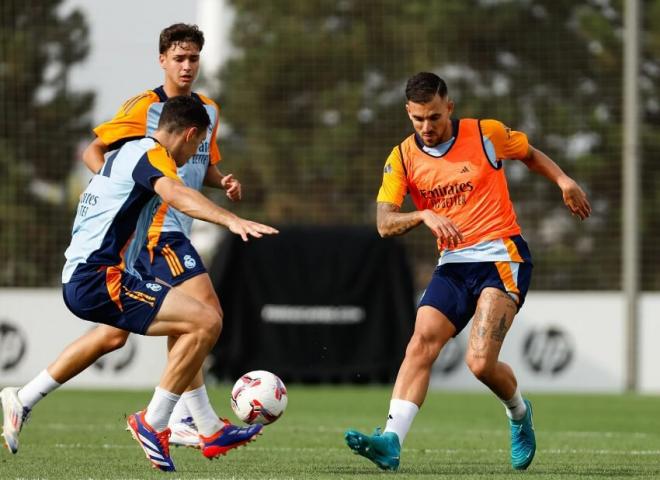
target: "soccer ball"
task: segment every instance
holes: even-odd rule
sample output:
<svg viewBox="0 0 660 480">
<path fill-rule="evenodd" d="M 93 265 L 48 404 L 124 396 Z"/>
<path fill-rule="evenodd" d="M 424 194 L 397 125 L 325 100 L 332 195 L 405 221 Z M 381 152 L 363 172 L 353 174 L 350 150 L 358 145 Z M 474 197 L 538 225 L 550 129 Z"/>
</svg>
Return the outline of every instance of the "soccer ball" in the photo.
<svg viewBox="0 0 660 480">
<path fill-rule="evenodd" d="M 283 414 L 288 402 L 287 390 L 284 384 L 277 376 L 270 372 L 262 370 L 257 370 L 246 373 L 237 380 L 232 389 L 231 396 L 231 407 L 238 418 L 248 424 L 261 424 L 266 425 L 274 422 Z"/>
</svg>

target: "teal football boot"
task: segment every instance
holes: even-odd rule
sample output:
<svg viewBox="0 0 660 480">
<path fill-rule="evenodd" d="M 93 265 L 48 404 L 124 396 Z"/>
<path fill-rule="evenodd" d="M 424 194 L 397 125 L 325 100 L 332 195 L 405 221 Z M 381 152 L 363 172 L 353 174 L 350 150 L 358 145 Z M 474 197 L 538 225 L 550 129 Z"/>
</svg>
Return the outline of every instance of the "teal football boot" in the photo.
<svg viewBox="0 0 660 480">
<path fill-rule="evenodd" d="M 527 409 L 525 415 L 522 419 L 518 420 L 509 419 L 511 436 L 511 463 L 513 468 L 517 470 L 524 470 L 530 465 L 534 457 L 536 449 L 536 444 L 534 428 L 532 420 L 532 407 L 529 401 L 524 399 Z"/>
<path fill-rule="evenodd" d="M 394 471 L 398 469 L 400 458 L 400 445 L 398 435 L 393 432 L 389 432 L 381 433 L 380 428 L 377 428 L 372 436 L 366 435 L 354 430 L 345 431 L 345 441 L 349 448 L 356 454 L 358 454 L 368 459 L 377 465 L 380 469 Z"/>
</svg>

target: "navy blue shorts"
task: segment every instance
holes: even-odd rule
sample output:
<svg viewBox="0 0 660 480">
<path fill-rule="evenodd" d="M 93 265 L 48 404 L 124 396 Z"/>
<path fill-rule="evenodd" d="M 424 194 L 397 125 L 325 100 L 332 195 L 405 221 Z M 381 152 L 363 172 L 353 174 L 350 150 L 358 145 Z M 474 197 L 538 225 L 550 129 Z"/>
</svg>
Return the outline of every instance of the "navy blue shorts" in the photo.
<svg viewBox="0 0 660 480">
<path fill-rule="evenodd" d="M 517 304 L 518 310 L 522 307 L 531 281 L 532 263 L 494 262 L 448 263 L 436 267 L 431 280 L 418 306 L 432 306 L 444 314 L 456 328 L 456 336 L 463 329 L 474 315 L 478 299 L 483 289 L 490 287 L 496 288 L 512 295 Z"/>
<path fill-rule="evenodd" d="M 98 323 L 102 323 L 131 332 L 144 335 L 158 312 L 164 299 L 171 287 L 157 283 L 153 277 L 146 277 L 142 280 L 116 267 L 102 267 L 102 269 L 74 275 L 70 281 L 63 285 L 63 295 L 65 303 L 69 310 L 80 318 Z"/>
<path fill-rule="evenodd" d="M 201 258 L 189 240 L 182 232 L 162 232 L 155 246 L 150 244 L 142 248 L 135 267 L 143 277 L 143 273 L 153 276 L 171 285 L 176 286 L 193 277 L 207 272 Z"/>
</svg>

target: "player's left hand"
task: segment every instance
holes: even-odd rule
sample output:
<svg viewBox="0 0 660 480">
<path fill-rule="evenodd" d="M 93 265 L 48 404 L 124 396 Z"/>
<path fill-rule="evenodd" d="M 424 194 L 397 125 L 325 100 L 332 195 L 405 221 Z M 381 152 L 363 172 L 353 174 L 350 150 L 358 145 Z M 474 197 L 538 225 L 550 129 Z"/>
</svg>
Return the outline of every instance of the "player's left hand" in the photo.
<svg viewBox="0 0 660 480">
<path fill-rule="evenodd" d="M 223 177 L 221 181 L 221 185 L 226 191 L 226 196 L 232 201 L 236 201 L 241 200 L 242 196 L 241 184 L 237 179 L 233 177 L 233 174 L 228 174 Z"/>
<path fill-rule="evenodd" d="M 562 191 L 564 203 L 572 214 L 583 220 L 589 217 L 591 213 L 591 206 L 587 198 L 587 195 L 575 181 L 569 177 L 565 177 L 558 181 L 558 185 Z"/>
</svg>

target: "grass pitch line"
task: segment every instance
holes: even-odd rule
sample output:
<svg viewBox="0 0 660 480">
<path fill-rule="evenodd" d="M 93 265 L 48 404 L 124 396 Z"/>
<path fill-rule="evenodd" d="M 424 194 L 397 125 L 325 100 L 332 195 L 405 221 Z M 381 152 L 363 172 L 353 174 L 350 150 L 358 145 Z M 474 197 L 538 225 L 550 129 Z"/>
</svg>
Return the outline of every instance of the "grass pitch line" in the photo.
<svg viewBox="0 0 660 480">
<path fill-rule="evenodd" d="M 616 432 L 612 431 L 576 431 L 570 430 L 566 431 L 558 430 L 553 430 L 549 431 L 545 430 L 541 430 L 544 436 L 553 436 L 584 437 L 594 437 L 609 438 L 622 437 L 645 438 L 660 436 L 642 432 L 632 432 L 620 431 Z M 502 429 L 498 430 L 490 429 L 491 430 L 482 429 L 478 430 L 465 430 L 466 433 L 479 435 L 495 435 L 508 436 L 508 432 Z M 437 429 L 426 428 L 421 428 L 416 431 L 423 433 L 437 433 Z"/>
<path fill-rule="evenodd" d="M 660 456 L 660 450 L 622 450 L 600 449 L 539 449 L 538 453 L 553 455 L 572 455 L 576 454 L 599 455 L 627 455 L 650 456 Z M 457 454 L 466 454 L 474 452 L 488 454 L 505 454 L 510 452 L 506 449 L 426 449 L 406 448 L 405 450 L 409 452 L 415 452 L 452 455 Z M 347 450 L 343 447 L 275 447 L 251 446 L 249 450 L 256 450 L 268 452 L 322 452 L 330 450 L 339 451 Z M 79 449 L 83 448 L 92 449 L 135 449 L 135 445 L 123 444 L 106 444 L 56 443 L 53 447 L 63 449 Z"/>
<path fill-rule="evenodd" d="M 645 438 L 660 437 L 660 434 L 656 435 L 641 432 L 587 431 L 543 431 L 543 437 L 557 436 L 578 437 L 614 438 L 619 437 Z M 343 435 L 347 428 L 327 427 L 322 426 L 314 427 L 306 427 L 295 426 L 289 427 L 282 425 L 277 427 L 279 431 L 297 433 L 301 432 L 326 433 Z M 107 431 L 115 431 L 122 422 L 118 423 L 105 423 L 77 425 L 75 429 L 85 431 L 96 431 L 100 429 Z M 63 423 L 35 423 L 30 425 L 30 430 L 71 430 L 71 424 Z M 508 437 L 508 431 L 501 429 L 473 429 L 469 430 L 462 430 L 462 432 L 472 435 L 483 435 Z M 415 429 L 415 432 L 421 434 L 437 434 L 440 427 L 436 428 L 421 427 Z"/>
</svg>

